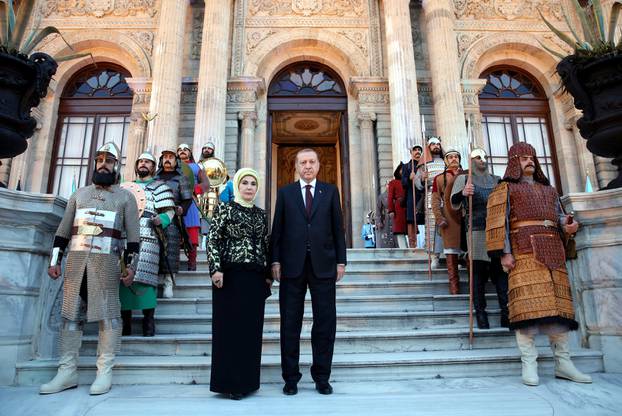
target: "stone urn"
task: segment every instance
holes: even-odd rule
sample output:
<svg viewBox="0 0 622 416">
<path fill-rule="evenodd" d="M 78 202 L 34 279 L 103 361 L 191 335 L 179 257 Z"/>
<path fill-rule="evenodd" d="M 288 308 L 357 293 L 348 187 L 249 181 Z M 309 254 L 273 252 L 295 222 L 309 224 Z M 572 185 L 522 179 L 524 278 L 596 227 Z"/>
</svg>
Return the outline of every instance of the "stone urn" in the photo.
<svg viewBox="0 0 622 416">
<path fill-rule="evenodd" d="M 584 113 L 577 123 L 580 133 L 587 141 L 587 147 L 590 152 L 599 156 L 613 158 L 612 163 L 618 167 L 618 176 L 604 188 L 609 189 L 622 187 L 622 54 L 610 54 L 600 57 L 588 58 L 571 55 L 561 60 L 557 66 L 557 71 L 562 79 L 563 87 L 573 96 L 575 107 Z"/>
<path fill-rule="evenodd" d="M 58 65 L 54 59 L 45 53 L 35 53 L 30 56 L 10 54 L 0 51 L 0 139 L 0 158 L 11 158 L 24 152 L 27 147 L 27 139 L 33 135 L 36 125 L 36 121 L 30 114 L 32 108 L 39 105 L 41 98 L 46 96 L 49 83 L 52 77 L 56 72 Z"/>
</svg>

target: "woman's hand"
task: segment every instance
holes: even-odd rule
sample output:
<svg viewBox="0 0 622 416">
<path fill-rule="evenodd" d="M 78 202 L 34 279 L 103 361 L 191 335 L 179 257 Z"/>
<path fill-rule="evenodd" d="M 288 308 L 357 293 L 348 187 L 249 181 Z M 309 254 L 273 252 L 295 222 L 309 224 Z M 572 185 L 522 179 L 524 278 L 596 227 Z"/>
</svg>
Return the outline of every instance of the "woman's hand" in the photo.
<svg viewBox="0 0 622 416">
<path fill-rule="evenodd" d="M 215 272 L 212 276 L 211 278 L 214 285 L 218 288 L 222 288 L 223 286 L 223 282 L 224 276 L 222 272 Z"/>
</svg>

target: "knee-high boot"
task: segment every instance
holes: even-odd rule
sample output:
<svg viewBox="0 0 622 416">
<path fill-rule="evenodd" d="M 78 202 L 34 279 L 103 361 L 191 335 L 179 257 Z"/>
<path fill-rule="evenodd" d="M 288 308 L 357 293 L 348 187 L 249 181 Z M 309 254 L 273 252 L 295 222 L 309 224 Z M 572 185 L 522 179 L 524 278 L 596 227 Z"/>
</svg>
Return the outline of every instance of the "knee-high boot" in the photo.
<svg viewBox="0 0 622 416">
<path fill-rule="evenodd" d="M 535 343 L 534 336 L 525 334 L 518 329 L 515 334 L 518 347 L 521 353 L 522 371 L 522 380 L 525 385 L 532 386 L 537 386 L 539 383 L 539 379 L 537 369 L 537 362 L 538 352 Z"/>
<path fill-rule="evenodd" d="M 109 320 L 100 321 L 98 347 L 98 355 L 96 363 L 97 369 L 96 379 L 91 386 L 90 391 L 90 395 L 98 395 L 107 393 L 110 389 L 112 384 L 112 370 L 116 354 L 120 348 L 120 337 L 121 329 L 117 318 Z"/>
<path fill-rule="evenodd" d="M 555 363 L 555 375 L 557 378 L 561 378 L 573 381 L 579 383 L 592 383 L 592 379 L 589 375 L 582 373 L 576 368 L 571 360 L 568 343 L 568 332 L 557 334 L 549 336 L 549 342 L 554 355 Z"/>
<path fill-rule="evenodd" d="M 449 284 L 449 293 L 453 295 L 455 294 L 459 294 L 459 282 L 458 259 L 458 254 L 447 254 L 446 259 L 448 272 Z"/>
<path fill-rule="evenodd" d="M 486 309 L 487 305 L 485 295 L 485 288 L 488 278 L 488 271 L 487 262 L 475 260 L 473 261 L 474 293 L 473 301 L 474 305 L 477 324 L 478 329 L 489 329 L 490 326 Z"/>
<path fill-rule="evenodd" d="M 149 309 L 143 309 L 143 324 L 142 322 L 143 336 L 146 337 L 151 337 L 155 335 L 155 327 L 154 314 L 155 308 L 151 308 Z"/>
<path fill-rule="evenodd" d="M 50 382 L 43 384 L 40 388 L 40 394 L 48 394 L 57 393 L 67 389 L 77 387 L 78 383 L 78 374 L 77 369 L 79 353 L 82 337 L 82 330 L 78 330 L 62 329 L 60 336 L 60 350 L 59 367 L 56 375 Z"/>
</svg>

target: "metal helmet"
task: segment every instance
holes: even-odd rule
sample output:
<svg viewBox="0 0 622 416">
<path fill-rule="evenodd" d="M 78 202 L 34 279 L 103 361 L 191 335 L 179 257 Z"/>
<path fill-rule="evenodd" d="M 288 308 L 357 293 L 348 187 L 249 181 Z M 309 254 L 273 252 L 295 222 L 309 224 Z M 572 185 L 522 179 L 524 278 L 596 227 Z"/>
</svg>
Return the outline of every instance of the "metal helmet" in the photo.
<svg viewBox="0 0 622 416">
<path fill-rule="evenodd" d="M 441 142 L 440 137 L 435 137 L 433 136 L 429 138 L 427 142 L 428 145 L 433 144 L 439 144 L 440 146 Z"/>
<path fill-rule="evenodd" d="M 190 146 L 184 142 L 177 147 L 177 152 L 179 152 L 181 150 L 192 150 Z"/>
<path fill-rule="evenodd" d="M 475 148 L 471 151 L 470 156 L 470 158 L 473 159 L 477 158 L 475 157 L 480 157 L 482 161 L 486 162 L 487 160 L 487 156 L 488 156 L 485 150 L 481 148 Z"/>
<path fill-rule="evenodd" d="M 121 171 L 121 161 L 120 163 L 121 156 L 121 152 L 118 147 L 114 142 L 105 142 L 101 147 L 96 150 L 95 156 L 96 156 L 102 153 L 106 153 L 110 155 L 115 159 L 115 163 L 113 168 L 113 172 L 115 176 L 115 183 L 119 183 L 120 179 Z"/>
<path fill-rule="evenodd" d="M 147 150 L 145 151 L 139 155 L 135 162 L 135 173 L 138 174 L 138 163 L 140 159 L 151 160 L 154 164 L 154 166 L 151 172 L 152 176 L 154 174 L 157 166 L 157 160 L 153 154 L 149 151 Z"/>
<path fill-rule="evenodd" d="M 207 148 L 214 150 L 215 150 L 215 144 L 213 142 L 209 141 L 203 145 L 202 148 L 202 149 Z"/>
</svg>

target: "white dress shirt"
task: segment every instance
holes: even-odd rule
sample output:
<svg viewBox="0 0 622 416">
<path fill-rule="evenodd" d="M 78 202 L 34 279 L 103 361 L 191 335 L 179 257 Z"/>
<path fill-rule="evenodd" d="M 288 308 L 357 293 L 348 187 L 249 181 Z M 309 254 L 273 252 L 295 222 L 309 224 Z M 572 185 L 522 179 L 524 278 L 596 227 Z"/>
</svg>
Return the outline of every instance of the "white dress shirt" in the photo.
<svg viewBox="0 0 622 416">
<path fill-rule="evenodd" d="M 302 179 L 299 181 L 301 188 L 302 198 L 305 206 L 306 208 L 306 187 L 307 183 L 303 180 Z M 313 197 L 315 197 L 315 191 L 317 179 L 314 179 L 308 184 L 312 186 L 310 190 Z"/>
</svg>

